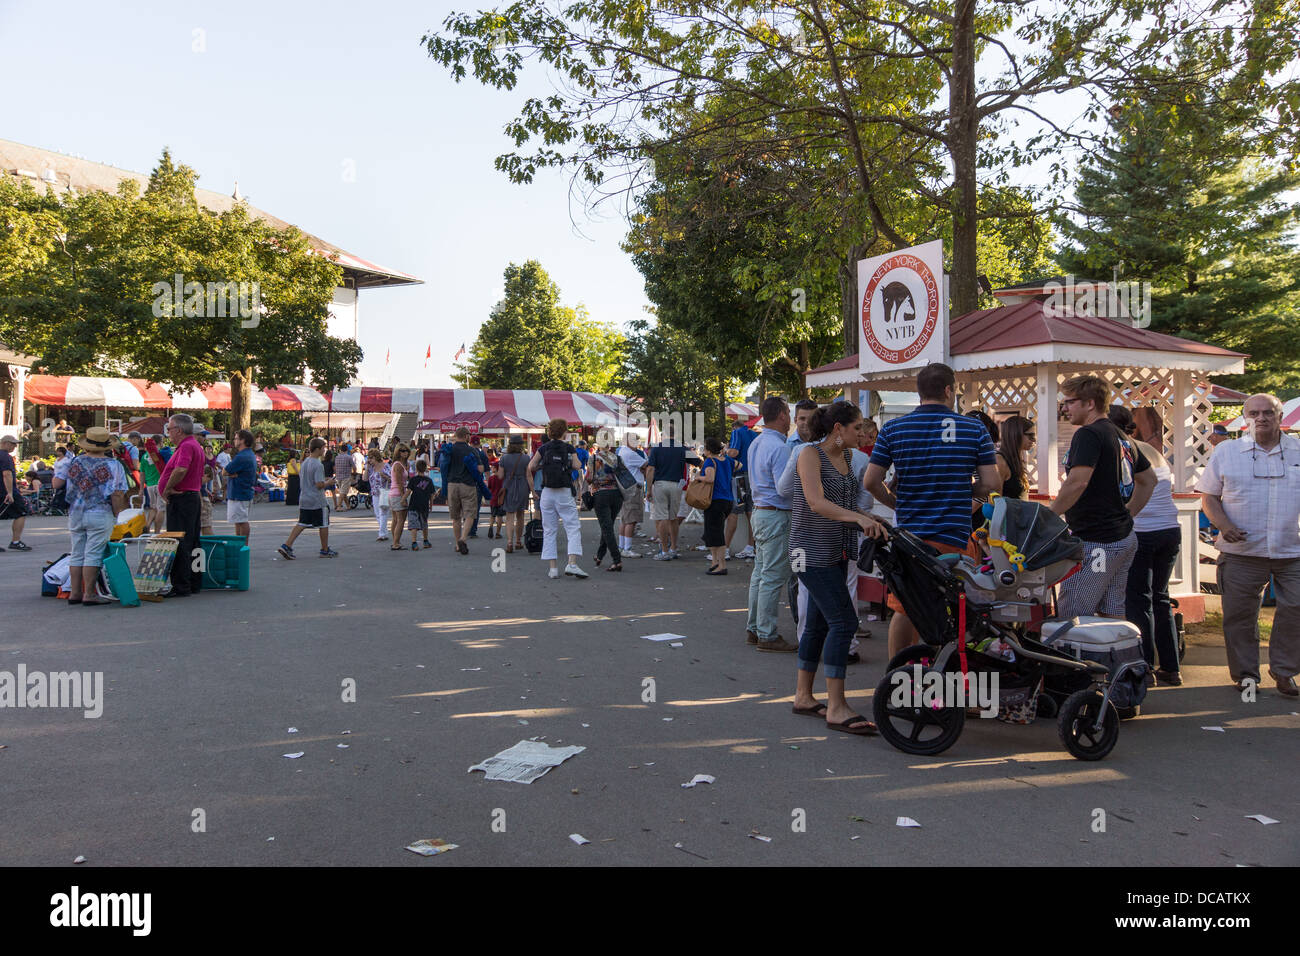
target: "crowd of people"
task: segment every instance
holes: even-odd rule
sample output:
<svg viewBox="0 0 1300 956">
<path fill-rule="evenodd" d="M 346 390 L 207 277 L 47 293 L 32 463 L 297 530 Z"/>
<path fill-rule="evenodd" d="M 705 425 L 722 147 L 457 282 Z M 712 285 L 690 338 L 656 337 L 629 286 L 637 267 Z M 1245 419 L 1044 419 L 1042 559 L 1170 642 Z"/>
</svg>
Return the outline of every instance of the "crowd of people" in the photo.
<svg viewBox="0 0 1300 956">
<path fill-rule="evenodd" d="M 848 704 L 844 681 L 863 633 L 857 608 L 858 536 L 886 537 L 881 512 L 940 552 L 978 555 L 974 530 L 991 495 L 1027 498 L 1035 422 L 1017 414 L 996 423 L 981 412 L 955 413 L 955 375 L 946 365 L 931 364 L 917 374 L 918 407 L 878 427 L 851 402 L 763 400 L 761 429 L 736 426 L 727 445 L 712 435 L 696 450 L 667 435 L 653 447 L 567 440 L 569 425 L 555 418 L 532 449 L 517 435 L 502 448 L 485 447 L 463 427 L 445 443 L 394 444 L 389 450 L 311 438 L 300 461 L 292 451 L 281 476 L 269 475 L 254 434 L 242 430 L 222 449 L 203 448 L 201 429 L 187 414 L 168 418 L 166 448 L 132 433 L 122 443 L 102 429 L 88 429 L 78 456 L 60 456 L 48 482 L 67 496 L 74 569 L 73 604 L 100 604 L 91 586 L 116 514 L 140 496 L 150 523 L 183 534 L 180 553 L 188 554 L 211 525 L 211 501 L 226 499 L 226 519 L 238 535 L 251 536 L 250 512 L 259 488 L 283 487 L 298 519 L 277 552 L 290 561 L 303 531 L 318 533 L 321 558 L 339 555 L 329 544 L 330 515 L 370 507 L 380 540 L 395 550 L 430 550 L 429 513 L 439 491 L 446 498 L 454 553 L 467 556 L 486 502 L 489 537 L 503 540 L 505 552 L 537 551 L 549 577 L 587 578 L 579 511 L 593 512 L 600 530 L 594 566 L 618 573 L 639 553 L 636 537 L 649 537 L 656 562 L 682 559 L 681 525 L 698 510 L 709 577 L 726 575 L 733 558 L 752 559 L 744 640 L 759 651 L 797 654 L 794 710 L 850 734 L 873 735 L 877 728 Z M 1084 544 L 1085 560 L 1058 588 L 1058 617 L 1125 617 L 1138 627 L 1156 682 L 1181 685 L 1169 584 L 1181 543 L 1164 426 L 1154 408 L 1112 405 L 1110 387 L 1094 375 L 1064 382 L 1059 411 L 1074 426 L 1060 491 L 1048 505 Z M 1300 441 L 1281 432 L 1278 400 L 1259 394 L 1245 404 L 1251 431 L 1237 441 L 1219 441 L 1197 487 L 1219 536 L 1219 575 L 1230 676 L 1239 687 L 1259 680 L 1257 624 L 1261 593 L 1271 580 L 1278 601 L 1268 669 L 1280 693 L 1296 697 L 1300 655 Z M 3 435 L 0 445 L 5 511 L 14 521 L 12 550 L 31 550 L 21 542 L 24 515 L 15 513 L 14 438 Z M 901 604 L 890 595 L 889 658 L 920 639 Z M 173 564 L 171 597 L 197 593 L 203 577 L 185 560 Z M 790 589 L 797 631 L 789 639 L 780 632 L 780 604 Z M 743 514 L 749 539 L 734 556 L 731 548 Z M 826 679 L 826 701 L 813 697 L 813 679 L 820 668 Z"/>
</svg>

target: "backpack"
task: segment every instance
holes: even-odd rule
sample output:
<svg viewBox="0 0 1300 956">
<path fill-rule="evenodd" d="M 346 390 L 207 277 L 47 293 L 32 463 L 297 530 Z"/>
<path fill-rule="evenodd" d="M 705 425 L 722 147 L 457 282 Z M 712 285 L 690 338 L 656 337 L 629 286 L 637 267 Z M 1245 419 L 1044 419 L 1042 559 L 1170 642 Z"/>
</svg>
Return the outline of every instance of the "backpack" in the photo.
<svg viewBox="0 0 1300 956">
<path fill-rule="evenodd" d="M 637 479 L 630 469 L 628 468 L 616 449 L 614 455 L 615 463 L 613 467 L 616 481 L 619 486 L 621 491 L 625 493 L 636 487 L 637 483 Z"/>
<path fill-rule="evenodd" d="M 572 448 L 565 442 L 556 440 L 547 443 L 538 450 L 542 457 L 541 466 L 544 488 L 570 488 L 572 484 L 571 463 Z"/>
</svg>

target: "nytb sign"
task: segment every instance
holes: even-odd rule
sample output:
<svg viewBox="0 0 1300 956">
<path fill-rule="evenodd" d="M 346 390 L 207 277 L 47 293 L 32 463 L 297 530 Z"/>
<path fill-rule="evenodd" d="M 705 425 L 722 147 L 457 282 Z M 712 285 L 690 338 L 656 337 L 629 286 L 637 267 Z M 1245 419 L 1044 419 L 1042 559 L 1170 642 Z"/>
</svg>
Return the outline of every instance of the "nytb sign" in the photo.
<svg viewBox="0 0 1300 956">
<path fill-rule="evenodd" d="M 947 362 L 947 310 L 942 263 L 943 257 L 942 240 L 937 240 L 915 247 L 860 261 L 858 265 L 861 329 L 858 366 L 863 374 L 914 369 L 935 362 Z"/>
</svg>

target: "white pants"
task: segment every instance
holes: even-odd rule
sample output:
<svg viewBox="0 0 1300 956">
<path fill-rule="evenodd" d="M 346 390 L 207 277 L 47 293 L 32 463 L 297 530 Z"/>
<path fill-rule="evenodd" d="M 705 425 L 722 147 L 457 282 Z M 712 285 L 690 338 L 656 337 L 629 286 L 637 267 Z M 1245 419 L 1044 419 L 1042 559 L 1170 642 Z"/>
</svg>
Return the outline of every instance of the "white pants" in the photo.
<svg viewBox="0 0 1300 956">
<path fill-rule="evenodd" d="M 380 507 L 378 495 L 372 494 L 372 510 L 376 518 L 380 536 L 386 536 L 389 534 L 390 514 L 390 509 L 386 506 Z"/>
<path fill-rule="evenodd" d="M 540 506 L 544 537 L 541 560 L 557 560 L 557 539 L 560 523 L 563 522 L 567 543 L 567 553 L 576 556 L 581 556 L 583 552 L 580 532 L 580 522 L 575 499 L 568 488 L 544 488 L 541 494 Z"/>
</svg>

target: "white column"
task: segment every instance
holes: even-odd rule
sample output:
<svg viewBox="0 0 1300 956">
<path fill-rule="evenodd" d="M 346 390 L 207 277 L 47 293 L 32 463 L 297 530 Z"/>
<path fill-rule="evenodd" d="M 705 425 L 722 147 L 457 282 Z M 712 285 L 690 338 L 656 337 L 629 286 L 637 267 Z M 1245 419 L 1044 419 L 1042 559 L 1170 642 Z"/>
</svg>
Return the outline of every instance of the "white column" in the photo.
<svg viewBox="0 0 1300 956">
<path fill-rule="evenodd" d="M 16 371 L 15 387 L 13 391 L 14 399 L 13 406 L 9 411 L 10 424 L 15 430 L 14 434 L 21 438 L 23 423 L 25 419 L 24 408 L 26 379 L 29 373 L 27 369 L 11 367 Z"/>
<path fill-rule="evenodd" d="M 1035 416 L 1037 431 L 1037 448 L 1038 493 L 1055 497 L 1059 491 L 1061 482 L 1059 470 L 1057 404 L 1057 363 L 1049 362 L 1036 365 Z"/>
<path fill-rule="evenodd" d="M 1187 491 L 1191 472 L 1189 462 L 1192 458 L 1192 450 L 1195 397 L 1193 393 L 1191 372 L 1186 370 L 1173 370 L 1172 375 L 1173 386 L 1172 401 L 1171 444 L 1172 485 L 1175 492 Z"/>
</svg>

